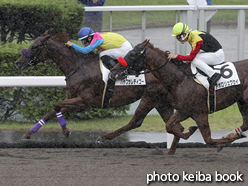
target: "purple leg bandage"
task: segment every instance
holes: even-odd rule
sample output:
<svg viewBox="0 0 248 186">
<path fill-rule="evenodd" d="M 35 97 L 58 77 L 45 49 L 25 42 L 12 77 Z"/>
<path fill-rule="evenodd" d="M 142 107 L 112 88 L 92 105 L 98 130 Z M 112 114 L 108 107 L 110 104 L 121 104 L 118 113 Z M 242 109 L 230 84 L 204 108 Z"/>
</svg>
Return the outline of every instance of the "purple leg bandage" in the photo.
<svg viewBox="0 0 248 186">
<path fill-rule="evenodd" d="M 66 122 L 61 112 L 60 110 L 60 112 L 56 112 L 57 117 L 60 124 L 62 128 L 66 128 Z"/>
<path fill-rule="evenodd" d="M 44 119 L 42 119 L 32 127 L 30 129 L 31 134 L 37 132 L 42 126 L 43 125 L 46 123 Z"/>
</svg>

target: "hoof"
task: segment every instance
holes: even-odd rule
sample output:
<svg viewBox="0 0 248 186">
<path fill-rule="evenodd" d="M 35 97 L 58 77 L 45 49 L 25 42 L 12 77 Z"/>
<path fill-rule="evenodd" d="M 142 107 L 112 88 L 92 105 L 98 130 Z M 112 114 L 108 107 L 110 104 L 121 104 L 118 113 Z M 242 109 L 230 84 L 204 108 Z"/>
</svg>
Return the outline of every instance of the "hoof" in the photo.
<svg viewBox="0 0 248 186">
<path fill-rule="evenodd" d="M 28 135 L 24 134 L 21 139 L 22 140 L 29 140 L 31 137 Z"/>
<path fill-rule="evenodd" d="M 176 151 L 176 149 L 169 149 L 168 155 L 174 155 Z"/>
<path fill-rule="evenodd" d="M 240 136 L 240 138 L 246 138 L 247 136 L 243 133 L 241 133 Z"/>
<path fill-rule="evenodd" d="M 104 140 L 100 137 L 98 137 L 96 141 L 96 142 L 100 144 L 104 142 Z"/>
<path fill-rule="evenodd" d="M 220 152 L 225 146 L 225 144 L 221 144 L 217 146 L 217 152 Z"/>
<path fill-rule="evenodd" d="M 71 136 L 71 132 L 69 131 L 68 131 L 64 134 L 65 138 L 69 138 Z"/>
<path fill-rule="evenodd" d="M 190 126 L 189 129 L 190 131 L 194 131 L 194 132 L 199 128 L 196 126 Z"/>
</svg>

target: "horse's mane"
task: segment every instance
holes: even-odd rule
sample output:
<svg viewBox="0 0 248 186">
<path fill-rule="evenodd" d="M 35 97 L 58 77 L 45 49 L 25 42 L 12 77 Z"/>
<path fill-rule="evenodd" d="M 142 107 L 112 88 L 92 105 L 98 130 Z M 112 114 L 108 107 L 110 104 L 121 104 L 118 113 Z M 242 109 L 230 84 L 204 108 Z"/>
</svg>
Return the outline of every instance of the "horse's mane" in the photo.
<svg viewBox="0 0 248 186">
<path fill-rule="evenodd" d="M 154 45 L 149 42 L 147 45 L 147 47 L 151 48 L 151 49 L 156 51 L 161 55 L 166 57 L 167 58 L 169 53 L 171 52 L 167 51 L 163 51 L 160 49 L 156 47 L 154 47 Z"/>
<path fill-rule="evenodd" d="M 64 33 L 59 33 L 57 34 L 56 34 L 52 36 L 51 35 L 51 39 L 55 40 L 56 41 L 61 43 L 65 43 L 71 39 L 69 35 L 70 34 Z"/>
<path fill-rule="evenodd" d="M 188 74 L 192 75 L 192 74 L 187 72 L 186 74 L 185 71 L 186 70 L 188 70 L 186 69 L 190 70 L 190 68 L 189 64 L 185 63 L 181 60 L 177 59 L 172 59 L 173 63 L 177 65 L 186 75 L 190 75 Z M 167 59 L 169 54 L 171 53 L 168 51 L 164 51 L 158 48 L 154 47 L 154 45 L 149 42 L 148 42 L 146 46 L 153 50 L 157 51 L 159 54 L 159 55 L 163 56 Z"/>
</svg>

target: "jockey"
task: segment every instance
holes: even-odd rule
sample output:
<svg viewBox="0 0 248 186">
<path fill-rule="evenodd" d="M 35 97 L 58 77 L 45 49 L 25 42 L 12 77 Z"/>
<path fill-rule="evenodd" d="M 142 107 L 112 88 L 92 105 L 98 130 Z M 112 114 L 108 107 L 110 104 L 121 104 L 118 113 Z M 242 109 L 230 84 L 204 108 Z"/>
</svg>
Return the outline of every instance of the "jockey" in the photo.
<svg viewBox="0 0 248 186">
<path fill-rule="evenodd" d="M 225 59 L 221 44 L 211 35 L 208 33 L 201 31 L 196 30 L 192 31 L 189 28 L 186 24 L 180 22 L 176 24 L 175 24 L 173 28 L 173 32 L 172 36 L 176 36 L 176 37 L 183 45 L 186 41 L 191 45 L 192 49 L 189 55 L 181 55 L 169 54 L 168 58 L 169 60 L 175 58 L 179 59 L 183 61 L 191 61 L 191 64 L 198 68 L 202 71 L 209 77 L 208 79 L 210 84 L 210 88 L 212 88 L 216 85 L 217 81 L 221 78 L 221 74 L 215 72 L 209 65 L 216 65 L 222 63 Z"/>
<path fill-rule="evenodd" d="M 78 40 L 82 41 L 82 47 L 69 41 L 65 44 L 68 46 L 71 46 L 77 51 L 81 53 L 86 54 L 94 50 L 95 49 L 97 49 L 102 52 L 100 52 L 100 57 L 103 62 L 108 62 L 114 66 L 115 64 L 115 60 L 120 56 L 124 57 L 131 49 L 132 51 L 132 45 L 122 36 L 116 33 L 108 32 L 105 33 L 95 32 L 90 28 L 88 27 L 83 27 L 79 32 L 78 36 L 79 38 Z"/>
</svg>

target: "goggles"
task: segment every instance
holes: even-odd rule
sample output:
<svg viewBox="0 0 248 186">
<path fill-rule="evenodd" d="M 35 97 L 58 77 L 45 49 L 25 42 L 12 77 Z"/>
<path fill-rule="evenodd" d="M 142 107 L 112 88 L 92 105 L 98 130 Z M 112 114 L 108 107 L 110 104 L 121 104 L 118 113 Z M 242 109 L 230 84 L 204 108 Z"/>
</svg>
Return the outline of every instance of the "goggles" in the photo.
<svg viewBox="0 0 248 186">
<path fill-rule="evenodd" d="M 90 42 L 88 39 L 88 37 L 86 38 L 82 40 L 81 39 L 82 45 L 82 46 L 86 46 L 87 43 L 91 43 Z"/>
<path fill-rule="evenodd" d="M 176 36 L 176 37 L 178 40 L 181 39 L 181 34 L 177 35 Z"/>
</svg>

